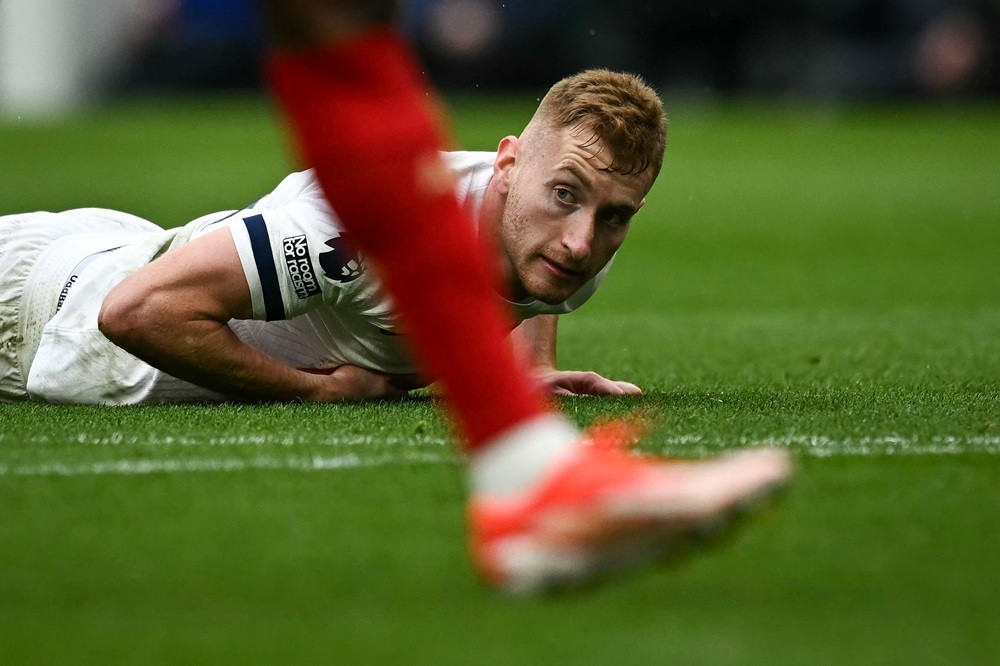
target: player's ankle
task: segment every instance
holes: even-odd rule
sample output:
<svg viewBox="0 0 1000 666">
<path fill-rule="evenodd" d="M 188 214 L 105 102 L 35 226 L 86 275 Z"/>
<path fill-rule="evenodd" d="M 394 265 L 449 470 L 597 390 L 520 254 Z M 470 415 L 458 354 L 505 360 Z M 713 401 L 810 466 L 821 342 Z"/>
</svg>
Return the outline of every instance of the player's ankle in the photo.
<svg viewBox="0 0 1000 666">
<path fill-rule="evenodd" d="M 495 496 L 516 495 L 534 486 L 562 459 L 576 446 L 580 439 L 580 431 L 561 414 L 550 412 L 521 423 L 503 432 L 469 454 L 468 474 L 471 492 Z"/>
</svg>

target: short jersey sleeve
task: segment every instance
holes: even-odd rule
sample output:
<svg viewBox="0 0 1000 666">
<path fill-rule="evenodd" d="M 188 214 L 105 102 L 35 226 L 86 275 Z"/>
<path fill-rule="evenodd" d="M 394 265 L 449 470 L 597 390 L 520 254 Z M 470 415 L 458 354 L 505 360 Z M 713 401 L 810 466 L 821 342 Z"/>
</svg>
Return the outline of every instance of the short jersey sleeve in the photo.
<svg viewBox="0 0 1000 666">
<path fill-rule="evenodd" d="M 323 198 L 302 197 L 284 205 L 271 208 L 257 208 L 241 211 L 228 222 L 250 290 L 254 320 L 281 320 L 296 317 L 324 304 L 335 304 L 366 281 L 365 269 L 361 254 L 356 252 Z"/>
</svg>

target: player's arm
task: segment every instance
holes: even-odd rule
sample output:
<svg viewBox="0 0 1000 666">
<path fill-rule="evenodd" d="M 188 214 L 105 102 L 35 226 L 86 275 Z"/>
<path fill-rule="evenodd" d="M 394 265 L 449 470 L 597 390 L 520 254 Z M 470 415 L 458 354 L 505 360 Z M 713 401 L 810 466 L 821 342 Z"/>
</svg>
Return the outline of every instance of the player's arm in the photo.
<svg viewBox="0 0 1000 666">
<path fill-rule="evenodd" d="M 392 386 L 388 377 L 352 366 L 342 366 L 327 374 L 303 371 L 285 365 L 241 341 L 227 324 L 232 319 L 250 319 L 253 315 L 250 291 L 230 230 L 223 228 L 209 233 L 165 254 L 121 282 L 105 298 L 99 316 L 99 329 L 114 343 L 155 367 L 171 375 L 239 399 L 262 400 L 297 400 L 327 402 L 400 396 L 404 392 Z"/>
<path fill-rule="evenodd" d="M 633 384 L 622 381 L 609 380 L 594 372 L 584 371 L 561 371 L 557 369 L 556 350 L 558 315 L 541 315 L 525 320 L 515 329 L 512 335 L 515 344 L 534 364 L 536 376 L 553 394 L 566 396 L 589 395 L 641 395 L 641 389 Z"/>
</svg>

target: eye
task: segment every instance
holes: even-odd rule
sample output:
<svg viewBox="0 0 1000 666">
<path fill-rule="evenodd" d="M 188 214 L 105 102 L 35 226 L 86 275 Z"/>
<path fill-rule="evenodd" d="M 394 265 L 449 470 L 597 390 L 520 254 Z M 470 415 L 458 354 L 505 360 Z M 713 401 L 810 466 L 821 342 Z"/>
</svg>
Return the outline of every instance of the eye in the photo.
<svg viewBox="0 0 1000 666">
<path fill-rule="evenodd" d="M 563 187 L 556 187 L 554 190 L 554 195 L 559 202 L 566 204 L 570 204 L 575 203 L 575 198 L 572 191 Z"/>
<path fill-rule="evenodd" d="M 628 223 L 628 219 L 624 217 L 621 213 L 613 211 L 608 211 L 603 213 L 599 216 L 599 220 L 601 223 L 613 228 L 620 228 L 624 226 Z"/>
</svg>

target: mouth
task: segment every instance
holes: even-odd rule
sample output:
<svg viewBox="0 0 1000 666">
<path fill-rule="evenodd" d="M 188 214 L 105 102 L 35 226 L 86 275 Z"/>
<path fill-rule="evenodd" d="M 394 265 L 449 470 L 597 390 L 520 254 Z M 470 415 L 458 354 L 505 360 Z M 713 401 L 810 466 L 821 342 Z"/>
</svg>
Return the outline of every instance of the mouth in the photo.
<svg viewBox="0 0 1000 666">
<path fill-rule="evenodd" d="M 564 265 L 552 260 L 544 256 L 540 256 L 542 261 L 549 273 L 560 279 L 565 281 L 578 279 L 585 275 L 585 271 L 572 269 Z"/>
</svg>

